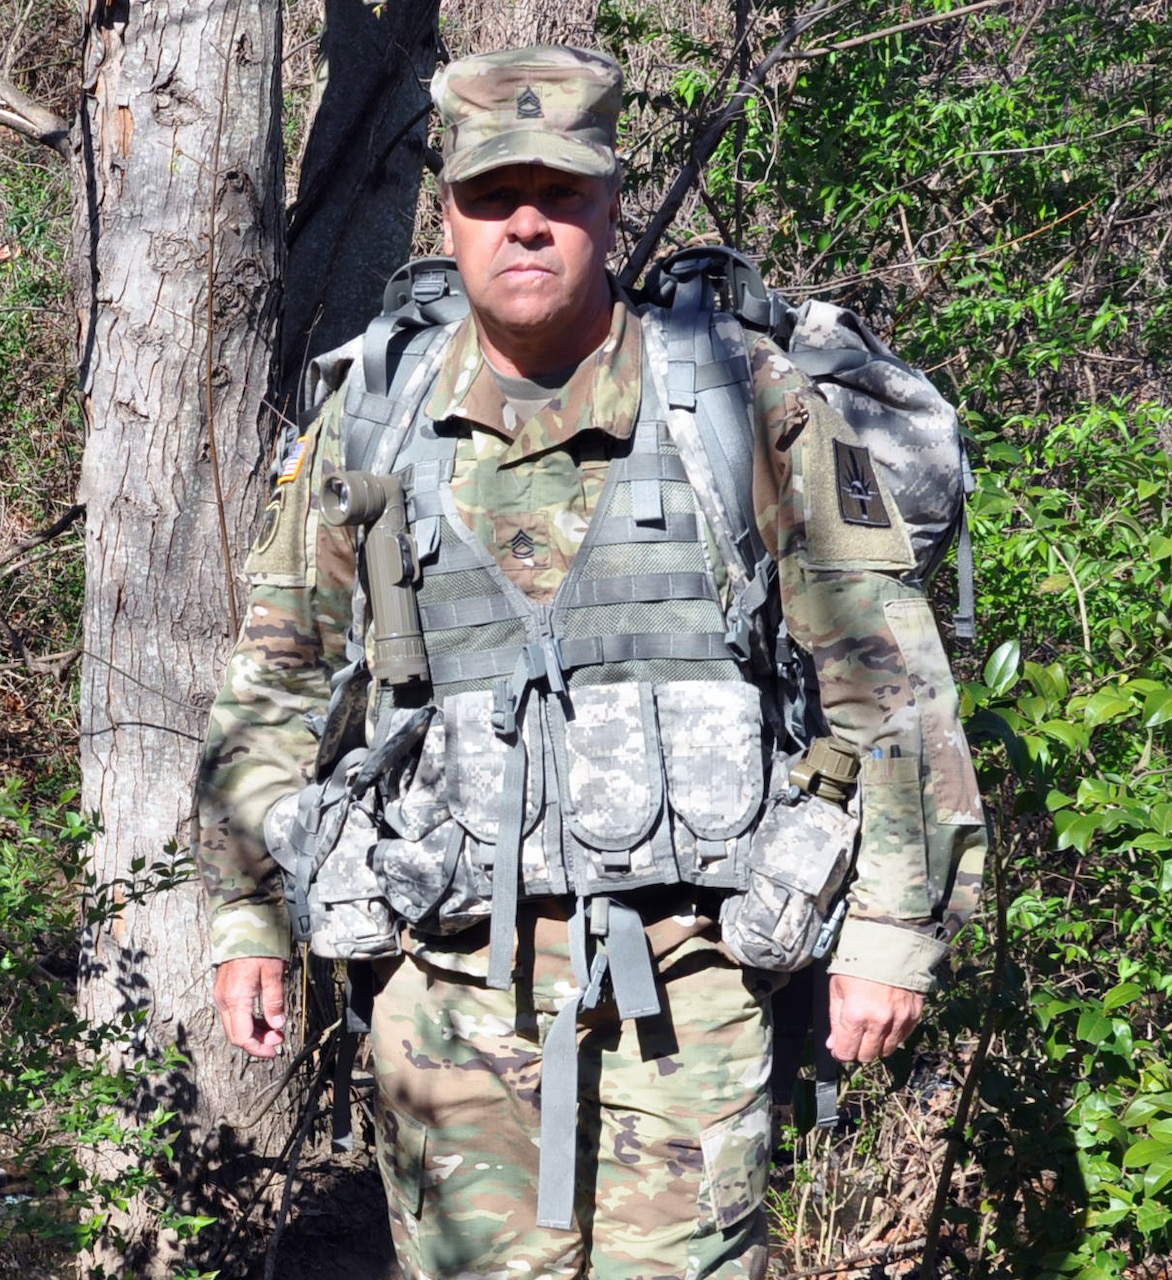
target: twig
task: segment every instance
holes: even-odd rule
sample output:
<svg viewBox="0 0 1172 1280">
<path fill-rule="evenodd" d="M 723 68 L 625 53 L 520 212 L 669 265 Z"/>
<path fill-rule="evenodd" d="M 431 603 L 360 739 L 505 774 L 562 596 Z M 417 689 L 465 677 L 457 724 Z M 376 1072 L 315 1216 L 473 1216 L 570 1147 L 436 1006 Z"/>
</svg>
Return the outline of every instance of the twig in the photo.
<svg viewBox="0 0 1172 1280">
<path fill-rule="evenodd" d="M 986 10 L 1001 4 L 1004 0 L 981 0 L 943 14 L 934 14 L 821 48 L 793 51 L 792 47 L 805 31 L 842 6 L 819 1 L 796 19 L 751 74 L 742 81 L 716 117 L 701 130 L 693 145 L 690 157 L 677 174 L 658 212 L 637 244 L 620 276 L 620 283 L 629 288 L 638 280 L 665 231 L 677 214 L 688 191 L 730 127 L 742 118 L 748 101 L 764 83 L 770 72 L 780 63 L 824 57 L 882 39 L 905 31 Z"/>
<path fill-rule="evenodd" d="M 994 1035 L 1000 1022 L 995 1003 L 988 1010 L 957 1101 L 956 1112 L 949 1134 L 926 1231 L 921 1265 L 918 1274 L 919 1280 L 932 1280 L 944 1216 L 950 1192 L 952 1173 L 966 1145 L 964 1132 Z M 996 993 L 1003 990 L 1008 958 L 1008 909 L 1004 859 L 995 855 L 991 860 L 994 886 L 996 936 L 993 965 L 989 981 L 989 992 Z"/>
<path fill-rule="evenodd" d="M 84 504 L 74 504 L 56 521 L 50 526 L 16 543 L 0 557 L 0 568 L 8 565 L 22 555 L 57 537 L 69 528 L 84 514 L 85 508 Z"/>
<path fill-rule="evenodd" d="M 925 1245 L 925 1239 L 921 1237 L 894 1245 L 890 1244 L 863 1251 L 836 1262 L 784 1273 L 776 1277 L 776 1280 L 809 1280 L 814 1277 L 832 1275 L 851 1270 L 877 1259 L 884 1261 L 909 1256 L 919 1251 Z"/>
<path fill-rule="evenodd" d="M 0 75 L 0 124 L 29 139 L 40 143 L 55 151 L 64 159 L 68 160 L 71 155 L 68 123 L 49 109 L 42 107 L 10 81 L 6 76 Z"/>
<path fill-rule="evenodd" d="M 782 56 L 786 60 L 813 59 L 844 51 L 925 26 L 938 25 L 951 20 L 1002 5 L 1005 0 L 977 0 L 977 2 L 948 11 L 935 13 L 819 48 L 789 52 Z"/>
<path fill-rule="evenodd" d="M 770 52 L 738 87 L 714 119 L 703 128 L 692 147 L 690 158 L 680 169 L 657 213 L 633 251 L 620 277 L 621 284 L 629 288 L 639 278 L 667 227 L 671 224 L 704 165 L 716 149 L 727 130 L 742 115 L 749 100 L 765 81 L 769 73 L 783 58 L 791 46 L 807 29 L 833 9 L 826 0 L 819 0 L 814 6 L 795 20 Z"/>
<path fill-rule="evenodd" d="M 275 1101 L 285 1089 L 300 1067 L 317 1049 L 324 1040 L 338 1030 L 341 1024 L 341 1019 L 337 1019 L 334 1023 L 318 1032 L 292 1060 L 280 1078 L 268 1086 L 262 1094 L 259 1106 L 245 1119 L 239 1122 L 234 1122 L 225 1118 L 224 1122 L 235 1130 L 244 1130 L 255 1126 L 271 1108 Z"/>
<path fill-rule="evenodd" d="M 228 1269 L 227 1262 L 237 1242 L 243 1234 L 249 1218 L 272 1181 L 292 1153 L 301 1133 L 301 1125 L 285 1142 L 278 1156 L 271 1164 L 262 1180 L 252 1193 L 247 1203 L 243 1205 L 238 1219 L 219 1251 L 215 1264 L 219 1269 L 219 1273 L 226 1276 L 234 1273 Z M 328 1049 L 322 1054 L 322 1062 L 311 1088 L 317 1088 L 331 1059 Z M 312 1114 L 315 1101 L 311 1095 L 308 1106 Z M 294 1061 L 294 1066 L 305 1058 L 305 1051 Z M 336 1033 L 341 1020 L 329 1030 Z M 307 1051 L 320 1043 L 320 1036 L 312 1046 L 307 1046 Z M 289 1079 L 289 1072 L 283 1079 Z"/>
<path fill-rule="evenodd" d="M 318 1101 L 325 1086 L 328 1068 L 332 1065 L 332 1055 L 327 1051 L 322 1056 L 318 1071 L 311 1086 L 305 1110 L 290 1149 L 280 1205 L 266 1252 L 263 1280 L 274 1280 L 280 1240 L 289 1217 L 297 1165 L 301 1150 L 318 1113 Z"/>
</svg>

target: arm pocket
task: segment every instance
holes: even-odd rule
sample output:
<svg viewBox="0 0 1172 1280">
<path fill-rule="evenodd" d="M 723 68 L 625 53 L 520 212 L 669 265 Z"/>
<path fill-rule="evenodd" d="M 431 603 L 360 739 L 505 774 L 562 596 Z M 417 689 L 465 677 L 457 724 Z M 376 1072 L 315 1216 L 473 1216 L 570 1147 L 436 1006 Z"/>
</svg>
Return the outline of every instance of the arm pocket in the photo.
<svg viewBox="0 0 1172 1280">
<path fill-rule="evenodd" d="M 927 875 L 927 849 L 919 759 L 913 756 L 900 757 L 862 758 L 860 776 L 862 824 L 859 857 L 859 874 L 869 885 L 867 914 L 920 920 L 933 914 Z M 918 865 L 909 871 L 909 859 L 914 857 Z M 893 868 L 884 875 L 883 866 Z"/>
<path fill-rule="evenodd" d="M 946 825 L 981 825 L 983 821 L 979 792 L 964 730 L 959 717 L 959 704 L 956 686 L 929 604 L 922 597 L 886 601 L 883 610 L 903 656 L 906 671 L 915 675 L 914 693 L 928 775 L 924 791 L 934 812 L 936 822 Z"/>
</svg>

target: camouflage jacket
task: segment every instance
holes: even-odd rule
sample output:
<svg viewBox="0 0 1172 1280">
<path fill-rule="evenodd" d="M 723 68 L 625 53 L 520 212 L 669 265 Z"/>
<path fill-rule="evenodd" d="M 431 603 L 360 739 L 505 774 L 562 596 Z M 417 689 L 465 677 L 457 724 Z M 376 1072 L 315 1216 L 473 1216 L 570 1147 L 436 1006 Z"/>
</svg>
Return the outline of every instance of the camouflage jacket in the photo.
<svg viewBox="0 0 1172 1280">
<path fill-rule="evenodd" d="M 848 915 L 831 968 L 914 989 L 927 989 L 953 935 L 976 903 L 983 853 L 979 800 L 956 708 L 956 692 L 930 611 L 915 578 L 909 538 L 897 517 L 887 530 L 846 525 L 834 493 L 833 441 L 854 442 L 850 429 L 776 346 L 760 339 L 751 349 L 756 517 L 766 545 L 778 559 L 783 608 L 790 634 L 814 658 L 824 710 L 833 732 L 859 749 L 863 764 L 865 827 Z M 212 715 L 199 785 L 199 859 L 212 904 L 214 958 L 284 954 L 288 944 L 282 896 L 261 832 L 269 805 L 299 786 L 312 765 L 316 745 L 303 717 L 325 705 L 330 675 L 343 663 L 355 563 L 351 531 L 329 527 L 319 518 L 317 493 L 343 456 L 341 395 L 333 396 L 285 463 L 247 568 L 253 584 L 245 625 Z M 453 490 L 459 512 L 514 581 L 534 599 L 549 599 L 563 578 L 594 510 L 612 449 L 630 436 L 639 407 L 644 329 L 620 300 L 608 339 L 575 373 L 560 395 L 528 421 L 519 423 L 482 357 L 472 323 L 464 322 L 443 354 L 425 410 L 433 421 L 461 422 Z M 481 969 L 455 939 L 417 944 L 443 953 L 451 967 Z M 684 932 L 709 923 L 679 921 Z"/>
</svg>

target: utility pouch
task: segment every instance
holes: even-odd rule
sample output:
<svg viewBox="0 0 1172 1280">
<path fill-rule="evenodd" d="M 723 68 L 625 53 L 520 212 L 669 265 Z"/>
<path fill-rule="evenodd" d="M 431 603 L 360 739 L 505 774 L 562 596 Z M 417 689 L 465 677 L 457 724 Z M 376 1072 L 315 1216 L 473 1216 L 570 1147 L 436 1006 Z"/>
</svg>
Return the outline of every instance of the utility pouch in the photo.
<svg viewBox="0 0 1172 1280">
<path fill-rule="evenodd" d="M 753 967 L 786 972 L 797 970 L 831 950 L 846 902 L 842 894 L 852 863 L 859 828 L 857 799 L 852 795 L 845 808 L 799 790 L 788 775 L 772 794 L 750 843 L 748 887 L 743 895 L 730 896 L 722 906 L 721 921 L 723 940 L 740 962 Z"/>
<path fill-rule="evenodd" d="M 295 941 L 308 941 L 313 953 L 328 958 L 351 959 L 394 955 L 399 953 L 400 920 L 390 904 L 378 870 L 378 846 L 385 838 L 379 782 L 394 775 L 403 758 L 417 747 L 431 719 L 431 708 L 391 712 L 394 722 L 387 726 L 378 746 L 349 752 L 338 763 L 330 775 L 275 803 L 265 818 L 265 836 L 269 851 L 282 870 Z"/>
</svg>

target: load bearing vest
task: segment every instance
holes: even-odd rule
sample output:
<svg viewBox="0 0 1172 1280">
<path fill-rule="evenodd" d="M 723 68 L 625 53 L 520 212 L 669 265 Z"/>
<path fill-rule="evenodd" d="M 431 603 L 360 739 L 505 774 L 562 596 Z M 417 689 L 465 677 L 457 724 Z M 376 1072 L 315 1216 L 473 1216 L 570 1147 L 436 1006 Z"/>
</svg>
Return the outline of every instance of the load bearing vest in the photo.
<svg viewBox="0 0 1172 1280">
<path fill-rule="evenodd" d="M 381 847 L 377 862 L 392 908 L 406 920 L 450 933 L 491 915 L 500 941 L 490 979 L 507 985 L 513 923 L 499 898 L 513 882 L 528 897 L 570 893 L 585 898 L 680 882 L 720 889 L 745 887 L 748 841 L 764 801 L 768 749 L 762 690 L 730 649 L 721 580 L 688 477 L 648 378 L 629 453 L 614 459 L 585 538 L 551 605 L 536 605 L 511 581 L 456 512 L 450 489 L 455 441 L 432 432 L 410 432 L 396 462 L 423 571 L 417 597 L 437 715 L 430 726 L 411 783 L 388 806 L 385 817 L 399 835 Z"/>
<path fill-rule="evenodd" d="M 539 1221 L 568 1228 L 572 1215 L 574 1141 L 578 1014 L 601 1000 L 606 977 L 622 1018 L 659 1013 L 659 996 L 641 918 L 622 898 L 633 889 L 682 883 L 725 892 L 725 906 L 753 903 L 734 924 L 749 941 L 795 940 L 776 968 L 808 961 L 822 918 L 848 871 L 855 818 L 818 801 L 823 830 L 788 821 L 790 795 L 778 734 L 774 669 L 750 660 L 770 647 L 752 643 L 752 622 L 773 586 L 763 561 L 733 564 L 717 545 L 730 537 L 702 513 L 705 478 L 672 427 L 665 381 L 650 369 L 647 343 L 640 412 L 627 453 L 613 459 L 594 514 L 569 572 L 549 605 L 536 604 L 512 583 L 456 510 L 451 486 L 457 442 L 412 419 L 393 451 L 421 573 L 416 593 L 432 693 L 430 716 L 380 690 L 376 732 L 365 754 L 316 788 L 338 806 L 343 833 L 331 852 L 314 835 L 330 825 L 311 787 L 298 800 L 300 836 L 287 842 L 292 862 L 273 849 L 285 870 L 311 868 L 320 878 L 338 870 L 340 847 L 356 839 L 361 884 L 346 873 L 334 906 L 345 910 L 361 895 L 383 895 L 392 915 L 425 931 L 453 932 L 490 920 L 488 984 L 511 986 L 518 897 L 573 894 L 580 904 L 569 925 L 578 990 L 556 1018 L 545 1045 Z M 752 840 L 759 828 L 792 868 L 783 878 L 762 874 L 763 851 Z M 347 778 L 358 776 L 363 794 L 346 812 Z M 366 604 L 357 590 L 354 619 L 359 630 Z M 370 767 L 375 759 L 389 763 L 385 780 Z M 726 373 L 744 385 L 748 366 Z M 395 749 L 397 737 L 412 740 L 410 753 Z M 389 776 L 407 754 L 414 763 Z"/>
</svg>

